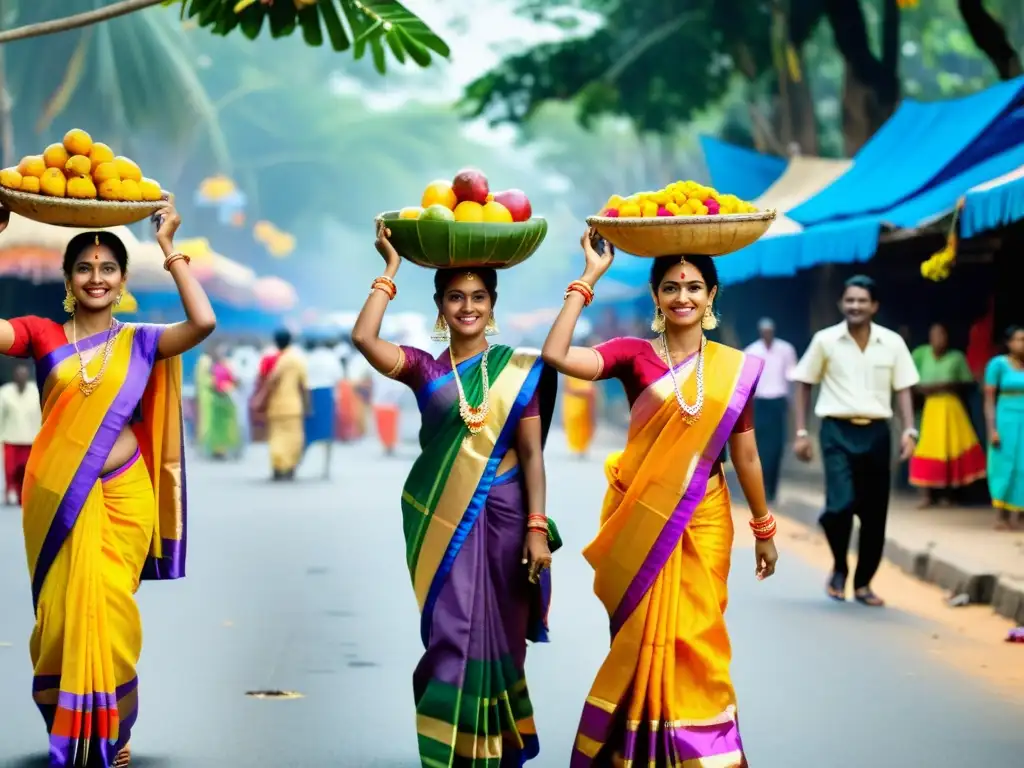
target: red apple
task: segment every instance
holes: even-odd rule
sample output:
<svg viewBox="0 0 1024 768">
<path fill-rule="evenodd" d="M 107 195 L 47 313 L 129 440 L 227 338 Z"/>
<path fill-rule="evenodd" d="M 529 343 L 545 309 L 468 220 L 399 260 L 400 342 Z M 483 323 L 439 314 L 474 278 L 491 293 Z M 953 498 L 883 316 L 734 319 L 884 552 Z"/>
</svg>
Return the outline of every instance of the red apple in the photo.
<svg viewBox="0 0 1024 768">
<path fill-rule="evenodd" d="M 458 202 L 472 201 L 481 205 L 486 204 L 489 191 L 489 185 L 486 177 L 481 171 L 473 169 L 464 169 L 454 177 L 452 187 Z"/>
<path fill-rule="evenodd" d="M 523 222 L 529 220 L 532 215 L 532 206 L 526 194 L 522 190 L 516 189 L 511 189 L 495 194 L 494 200 L 502 204 L 509 210 L 512 215 L 514 222 Z"/>
</svg>

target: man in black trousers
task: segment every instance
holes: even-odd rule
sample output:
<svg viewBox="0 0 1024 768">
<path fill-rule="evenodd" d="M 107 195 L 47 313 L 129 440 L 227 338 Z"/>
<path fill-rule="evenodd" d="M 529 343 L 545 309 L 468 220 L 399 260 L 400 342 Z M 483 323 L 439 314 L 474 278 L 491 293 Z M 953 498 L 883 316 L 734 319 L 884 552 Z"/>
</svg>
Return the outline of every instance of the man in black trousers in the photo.
<svg viewBox="0 0 1024 768">
<path fill-rule="evenodd" d="M 860 274 L 847 280 L 839 306 L 846 320 L 816 333 L 790 378 L 796 383 L 795 402 L 796 439 L 793 452 L 806 463 L 813 456 L 806 421 L 812 386 L 820 385 L 815 414 L 821 421 L 819 438 L 825 475 L 826 504 L 820 520 L 834 558 L 834 568 L 826 588 L 829 597 L 844 601 L 848 574 L 847 558 L 854 514 L 860 519 L 858 562 L 853 584 L 855 600 L 867 606 L 881 606 L 885 603 L 871 590 L 871 582 L 880 564 L 884 549 L 887 511 L 891 487 L 891 430 L 893 391 L 897 396 L 902 425 L 901 460 L 907 461 L 914 452 L 918 435 L 915 428 L 911 388 L 920 380 L 907 345 L 898 333 L 871 322 L 879 308 L 873 279 Z"/>
</svg>

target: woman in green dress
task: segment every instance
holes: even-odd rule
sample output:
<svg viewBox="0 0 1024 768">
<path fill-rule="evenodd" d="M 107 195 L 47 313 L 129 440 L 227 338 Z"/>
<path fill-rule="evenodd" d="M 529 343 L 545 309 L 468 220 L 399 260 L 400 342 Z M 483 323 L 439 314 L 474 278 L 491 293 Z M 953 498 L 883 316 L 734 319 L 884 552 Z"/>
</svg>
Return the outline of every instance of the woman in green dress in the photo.
<svg viewBox="0 0 1024 768">
<path fill-rule="evenodd" d="M 925 398 L 920 427 L 920 440 L 909 465 L 910 484 L 924 490 L 923 507 L 932 506 L 941 492 L 953 493 L 984 477 L 986 473 L 985 456 L 962 399 L 964 389 L 974 383 L 966 358 L 959 350 L 950 349 L 947 328 L 938 322 L 929 329 L 929 344 L 918 347 L 912 354 L 920 376 L 920 382 L 916 389 Z"/>
<path fill-rule="evenodd" d="M 999 513 L 997 528 L 1012 529 L 1018 526 L 1024 510 L 1024 327 L 1012 326 L 1006 333 L 1008 354 L 995 357 L 988 364 L 985 374 L 985 413 L 989 436 L 989 490 L 993 505 Z"/>
</svg>

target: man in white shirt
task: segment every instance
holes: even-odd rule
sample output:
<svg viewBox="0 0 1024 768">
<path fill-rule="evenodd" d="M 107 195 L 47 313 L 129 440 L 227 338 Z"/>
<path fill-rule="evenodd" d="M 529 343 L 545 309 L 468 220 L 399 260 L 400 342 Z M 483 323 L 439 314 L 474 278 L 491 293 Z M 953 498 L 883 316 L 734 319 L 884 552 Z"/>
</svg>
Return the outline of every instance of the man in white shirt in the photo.
<svg viewBox="0 0 1024 768">
<path fill-rule="evenodd" d="M 337 385 L 344 375 L 341 363 L 326 342 L 308 342 L 306 356 L 307 372 L 312 404 L 312 412 L 307 416 L 305 429 L 307 446 L 317 442 L 323 442 L 325 449 L 324 479 L 329 478 L 330 473 L 331 451 L 334 440 L 335 413 L 336 409 L 335 396 Z"/>
<path fill-rule="evenodd" d="M 834 556 L 834 568 L 826 589 L 831 598 L 844 601 L 848 571 L 847 560 L 854 514 L 860 519 L 858 562 L 853 584 L 855 600 L 865 605 L 881 606 L 885 603 L 872 592 L 870 584 L 882 559 L 891 482 L 891 436 L 889 422 L 893 415 L 892 401 L 895 390 L 904 431 L 901 440 L 901 460 L 907 461 L 914 452 L 918 435 L 915 429 L 911 388 L 919 382 L 918 372 L 904 340 L 897 333 L 871 322 L 878 309 L 874 280 L 861 274 L 848 280 L 839 306 L 846 319 L 841 323 L 817 332 L 790 378 L 799 384 L 796 389 L 796 439 L 793 450 L 801 461 L 809 461 L 813 454 L 805 423 L 812 385 L 821 385 L 814 413 L 822 421 L 819 435 L 825 475 L 826 507 L 819 520 Z"/>
<path fill-rule="evenodd" d="M 797 359 L 794 347 L 786 341 L 775 338 L 775 324 L 770 318 L 763 318 L 758 322 L 759 339 L 745 349 L 745 353 L 765 360 L 764 367 L 754 395 L 754 424 L 756 440 L 763 470 L 765 487 L 768 503 L 773 504 L 776 498 L 788 427 L 787 423 L 789 398 L 791 387 L 788 378 L 796 366 Z"/>
<path fill-rule="evenodd" d="M 6 482 L 5 486 L 4 503 L 20 505 L 25 469 L 33 443 L 41 427 L 41 403 L 38 388 L 31 378 L 31 371 L 27 365 L 19 364 L 14 368 L 13 381 L 0 386 L 0 439 L 3 443 L 3 456 Z"/>
</svg>

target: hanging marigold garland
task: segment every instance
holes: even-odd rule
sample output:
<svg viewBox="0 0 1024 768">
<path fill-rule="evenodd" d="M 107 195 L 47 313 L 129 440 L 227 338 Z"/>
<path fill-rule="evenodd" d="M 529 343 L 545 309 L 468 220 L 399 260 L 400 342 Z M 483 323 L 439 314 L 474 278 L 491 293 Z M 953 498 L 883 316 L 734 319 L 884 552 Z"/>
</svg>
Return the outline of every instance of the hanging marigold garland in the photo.
<svg viewBox="0 0 1024 768">
<path fill-rule="evenodd" d="M 945 246 L 922 263 L 920 270 L 923 277 L 938 283 L 948 278 L 956 261 L 958 242 L 957 227 L 960 213 L 964 207 L 965 201 L 962 197 L 955 207 Z"/>
</svg>

